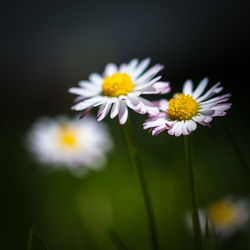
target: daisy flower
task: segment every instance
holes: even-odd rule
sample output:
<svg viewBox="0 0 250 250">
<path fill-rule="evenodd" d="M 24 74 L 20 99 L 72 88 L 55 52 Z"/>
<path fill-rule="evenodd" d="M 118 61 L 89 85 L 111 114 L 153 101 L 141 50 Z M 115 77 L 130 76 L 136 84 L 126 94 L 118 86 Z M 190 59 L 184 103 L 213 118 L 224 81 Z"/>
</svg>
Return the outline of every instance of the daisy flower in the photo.
<svg viewBox="0 0 250 250">
<path fill-rule="evenodd" d="M 223 199 L 225 200 L 218 201 L 213 203 L 208 207 L 207 212 L 208 219 L 211 225 L 212 230 L 217 234 L 221 235 L 222 237 L 226 237 L 230 235 L 238 229 L 239 229 L 244 226 L 249 219 L 249 207 L 246 201 L 241 200 L 239 201 L 234 201 L 231 199 Z"/>
<path fill-rule="evenodd" d="M 35 123 L 28 134 L 28 147 L 34 154 L 41 163 L 52 165 L 57 168 L 62 167 L 66 167 L 76 174 L 82 174 L 91 168 L 96 169 L 102 167 L 105 160 L 105 155 L 112 145 L 111 140 L 105 125 L 97 123 L 95 119 L 91 118 L 88 118 L 84 120 L 72 119 L 62 116 L 54 119 L 48 118 L 41 118 Z"/>
<path fill-rule="evenodd" d="M 220 236 L 221 239 L 228 237 L 241 228 L 243 228 L 249 220 L 250 213 L 249 208 L 249 204 L 244 200 L 233 201 L 232 199 L 228 198 L 214 202 L 207 207 L 207 209 L 199 209 L 199 215 L 201 230 L 202 234 L 205 235 L 206 227 L 207 222 L 208 224 L 208 228 L 210 233 L 214 235 Z M 191 215 L 189 212 L 186 217 L 186 221 L 187 225 L 191 230 L 192 227 L 192 220 Z"/>
<path fill-rule="evenodd" d="M 173 98 L 168 101 L 166 100 L 161 100 L 155 103 L 159 108 L 161 112 L 155 115 L 150 115 L 148 120 L 145 121 L 144 125 L 144 129 L 149 129 L 152 131 L 152 135 L 157 135 L 163 131 L 168 129 L 168 134 L 177 136 L 184 135 L 188 135 L 197 128 L 197 123 L 198 123 L 204 126 L 209 126 L 211 121 L 213 120 L 213 117 L 226 115 L 226 111 L 231 107 L 231 103 L 225 103 L 231 95 L 227 94 L 219 96 L 213 97 L 223 90 L 219 83 L 216 84 L 204 93 L 204 91 L 208 83 L 208 79 L 204 78 L 199 84 L 195 90 L 193 90 L 193 83 L 191 80 L 187 80 L 184 84 L 182 93 L 175 94 Z"/>
<path fill-rule="evenodd" d="M 86 116 L 91 110 L 94 107 L 100 106 L 97 116 L 97 120 L 100 121 L 104 119 L 110 111 L 111 120 L 118 115 L 120 124 L 124 124 L 127 120 L 128 114 L 128 107 L 141 114 L 147 113 L 156 115 L 160 111 L 151 102 L 141 97 L 144 94 L 162 94 L 170 92 L 170 84 L 167 82 L 159 81 L 162 76 L 156 76 L 159 71 L 163 69 L 162 65 L 158 64 L 148 69 L 147 69 L 151 59 L 147 58 L 140 62 L 136 59 L 131 60 L 128 64 L 125 63 L 118 66 L 112 63 L 106 65 L 103 75 L 92 73 L 89 77 L 88 81 L 79 81 L 79 87 L 74 87 L 69 89 L 69 92 L 78 95 L 76 99 L 77 104 L 72 107 L 73 110 L 80 111 L 84 110 L 82 117 Z"/>
</svg>

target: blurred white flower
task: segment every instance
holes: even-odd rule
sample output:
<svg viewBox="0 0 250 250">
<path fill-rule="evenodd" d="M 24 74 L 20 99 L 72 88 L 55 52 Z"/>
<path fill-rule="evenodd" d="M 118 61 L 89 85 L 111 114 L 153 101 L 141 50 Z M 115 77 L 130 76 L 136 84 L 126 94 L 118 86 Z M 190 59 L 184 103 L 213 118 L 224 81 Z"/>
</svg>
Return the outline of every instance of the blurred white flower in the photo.
<svg viewBox="0 0 250 250">
<path fill-rule="evenodd" d="M 199 209 L 200 226 L 202 233 L 205 234 L 206 226 L 208 226 L 209 232 L 210 234 L 215 235 L 221 238 L 221 239 L 226 238 L 230 236 L 235 232 L 240 229 L 244 227 L 249 220 L 250 216 L 250 209 L 248 201 L 242 200 L 234 201 L 233 199 L 227 198 L 210 204 L 205 210 Z M 191 214 L 189 212 L 186 218 L 188 227 L 192 228 L 191 218 Z"/>
<path fill-rule="evenodd" d="M 161 76 L 155 76 L 163 69 L 162 65 L 158 64 L 148 69 L 147 69 L 151 60 L 148 57 L 140 62 L 135 58 L 128 63 L 124 63 L 119 66 L 112 63 L 106 65 L 103 75 L 93 73 L 89 76 L 89 80 L 79 82 L 79 87 L 74 87 L 69 89 L 69 92 L 78 95 L 76 99 L 77 104 L 75 104 L 71 109 L 78 111 L 85 110 L 81 117 L 85 116 L 90 112 L 92 108 L 100 106 L 97 116 L 99 122 L 104 119 L 110 111 L 111 120 L 118 115 L 120 124 L 124 124 L 127 120 L 128 116 L 128 107 L 141 114 L 149 113 L 150 114 L 159 114 L 159 109 L 146 99 L 142 98 L 141 95 L 148 94 L 162 94 L 170 92 L 170 85 L 168 82 L 160 81 Z"/>
<path fill-rule="evenodd" d="M 242 200 L 238 201 L 234 201 L 231 199 L 223 199 L 225 200 L 218 201 L 211 204 L 207 209 L 207 214 L 209 221 L 211 224 L 212 229 L 216 233 L 222 236 L 227 236 L 244 226 L 247 221 L 248 221 L 250 213 L 249 208 L 249 204 L 247 204 L 247 202 Z"/>
<path fill-rule="evenodd" d="M 111 148 L 112 144 L 110 136 L 104 124 L 99 124 L 94 118 L 87 118 L 83 120 L 69 118 L 64 116 L 61 116 L 54 119 L 50 118 L 40 118 L 32 127 L 28 134 L 28 147 L 34 154 L 41 163 L 52 165 L 57 168 L 65 167 L 71 170 L 75 175 L 83 175 L 89 169 L 98 169 L 102 167 L 105 162 L 105 156 L 107 152 Z"/>
</svg>

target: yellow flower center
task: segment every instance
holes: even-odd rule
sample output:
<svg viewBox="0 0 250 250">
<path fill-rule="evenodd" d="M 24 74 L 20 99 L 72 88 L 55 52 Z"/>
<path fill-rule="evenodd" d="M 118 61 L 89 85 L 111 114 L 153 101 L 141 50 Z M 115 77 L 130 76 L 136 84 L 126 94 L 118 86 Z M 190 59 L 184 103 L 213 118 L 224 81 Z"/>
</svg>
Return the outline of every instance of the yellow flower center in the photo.
<svg viewBox="0 0 250 250">
<path fill-rule="evenodd" d="M 224 201 L 220 202 L 217 202 L 210 206 L 210 207 L 208 210 L 208 215 L 211 220 L 213 224 L 231 224 L 235 222 L 236 218 L 235 206 L 230 202 L 228 201 Z"/>
<path fill-rule="evenodd" d="M 130 92 L 133 88 L 134 86 L 130 76 L 125 73 L 117 73 L 104 79 L 102 85 L 102 89 L 103 95 L 112 97 L 116 97 L 121 95 L 125 95 Z"/>
<path fill-rule="evenodd" d="M 182 94 L 176 94 L 173 98 L 169 100 L 169 106 L 167 112 L 169 116 L 172 120 L 187 120 L 194 116 L 197 112 L 199 107 L 198 104 L 191 96 L 180 93 Z"/>
<path fill-rule="evenodd" d="M 78 145 L 77 134 L 74 128 L 71 127 L 67 125 L 62 125 L 59 132 L 59 141 L 60 145 L 64 148 L 70 149 L 71 148 L 76 148 Z"/>
</svg>

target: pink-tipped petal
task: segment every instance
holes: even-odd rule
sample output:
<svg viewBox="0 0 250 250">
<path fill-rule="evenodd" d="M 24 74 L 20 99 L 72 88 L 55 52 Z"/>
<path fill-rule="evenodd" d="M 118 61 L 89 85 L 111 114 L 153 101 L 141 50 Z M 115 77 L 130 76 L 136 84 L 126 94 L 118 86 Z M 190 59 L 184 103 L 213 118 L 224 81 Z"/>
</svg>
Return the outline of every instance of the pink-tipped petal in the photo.
<svg viewBox="0 0 250 250">
<path fill-rule="evenodd" d="M 91 107 L 93 103 L 82 101 L 78 103 L 73 106 L 72 107 L 71 109 L 73 110 L 80 111 L 90 107 L 90 105 Z"/>
<path fill-rule="evenodd" d="M 170 83 L 168 82 L 158 82 L 153 85 L 155 86 L 153 86 L 157 94 L 165 94 L 170 92 L 171 90 Z"/>
<path fill-rule="evenodd" d="M 137 84 L 139 84 L 143 82 L 151 80 L 158 72 L 164 68 L 164 66 L 159 64 L 156 65 L 152 67 L 138 78 L 136 81 Z"/>
<path fill-rule="evenodd" d="M 152 130 L 152 135 L 155 136 L 159 135 L 160 133 L 167 129 L 165 125 L 163 125 L 158 127 L 157 127 Z"/>
<path fill-rule="evenodd" d="M 196 122 L 195 122 L 191 120 L 187 121 L 187 129 L 189 133 L 189 134 L 197 128 L 197 126 Z"/>
<path fill-rule="evenodd" d="M 111 120 L 112 119 L 116 116 L 117 116 L 117 115 L 119 111 L 119 101 L 118 101 L 114 103 L 110 113 Z"/>
<path fill-rule="evenodd" d="M 135 69 L 138 64 L 139 60 L 136 58 L 132 59 L 127 65 L 127 71 L 128 73 L 132 73 Z"/>
<path fill-rule="evenodd" d="M 107 103 L 102 105 L 98 112 L 97 117 L 98 118 L 97 121 L 100 121 L 104 119 L 108 113 L 110 109 L 111 105 L 112 104 L 108 101 Z"/>
<path fill-rule="evenodd" d="M 195 100 L 198 102 L 204 101 L 205 100 L 219 93 L 223 90 L 223 87 L 219 87 L 220 83 L 216 83 L 218 84 L 213 85 L 205 94 L 201 96 L 197 99 Z"/>
<path fill-rule="evenodd" d="M 92 108 L 93 107 L 91 107 L 87 109 L 80 115 L 79 119 L 83 119 L 84 118 L 91 112 Z"/>
<path fill-rule="evenodd" d="M 142 74 L 148 66 L 150 62 L 150 58 L 145 58 L 145 59 L 141 61 L 133 73 L 133 77 L 135 77 L 135 78 Z"/>
<path fill-rule="evenodd" d="M 151 102 L 143 98 L 139 97 L 138 98 L 140 101 L 142 105 L 142 107 L 143 105 L 147 113 L 154 115 L 157 115 L 159 112 L 159 108 L 156 106 Z"/>
<path fill-rule="evenodd" d="M 121 102 L 120 104 L 118 116 L 119 116 L 119 121 L 121 125 L 125 124 L 127 120 L 128 116 L 128 111 L 127 106 L 125 102 Z"/>
</svg>

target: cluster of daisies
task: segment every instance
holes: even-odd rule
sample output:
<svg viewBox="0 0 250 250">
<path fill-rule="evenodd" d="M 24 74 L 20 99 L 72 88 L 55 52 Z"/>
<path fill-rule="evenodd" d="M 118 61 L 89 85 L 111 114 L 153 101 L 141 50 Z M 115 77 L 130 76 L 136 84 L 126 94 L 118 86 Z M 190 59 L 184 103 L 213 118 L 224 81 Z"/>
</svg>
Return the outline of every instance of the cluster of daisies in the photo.
<svg viewBox="0 0 250 250">
<path fill-rule="evenodd" d="M 40 162 L 59 168 L 66 167 L 74 174 L 83 176 L 89 169 L 99 169 L 104 165 L 107 153 L 112 147 L 111 137 L 104 123 L 100 123 L 109 113 L 111 120 L 117 116 L 121 125 L 125 124 L 128 118 L 129 108 L 138 113 L 149 115 L 142 127 L 148 130 L 155 136 L 165 131 L 170 135 L 178 136 L 182 135 L 187 136 L 197 128 L 197 124 L 209 126 L 214 117 L 226 115 L 226 111 L 232 106 L 227 102 L 231 94 L 218 95 L 223 89 L 219 82 L 206 90 L 208 83 L 208 79 L 204 78 L 195 89 L 192 81 L 188 80 L 184 83 L 182 91 L 177 93 L 170 99 L 162 99 L 152 102 L 146 99 L 141 95 L 166 94 L 171 91 L 170 83 L 162 80 L 158 73 L 163 69 L 162 65 L 158 64 L 148 68 L 151 60 L 147 58 L 141 61 L 134 59 L 119 66 L 111 63 L 106 66 L 103 74 L 92 73 L 87 81 L 80 81 L 78 87 L 69 88 L 69 92 L 76 95 L 75 104 L 72 109 L 78 111 L 82 111 L 81 116 L 73 119 L 65 116 L 61 116 L 54 118 L 41 118 L 33 126 L 28 135 L 28 146 Z M 230 199 L 226 199 L 212 204 L 205 210 L 200 210 L 201 229 L 205 233 L 205 225 L 208 220 L 210 230 L 223 236 L 231 234 L 237 228 L 241 227 L 249 218 L 249 206 L 244 202 L 240 201 L 236 202 Z M 92 109 L 98 107 L 97 119 L 86 117 Z"/>
<path fill-rule="evenodd" d="M 151 59 L 147 58 L 139 62 L 137 58 L 132 60 L 127 64 L 122 64 L 118 66 L 112 63 L 107 65 L 102 75 L 95 73 L 91 74 L 88 81 L 79 81 L 79 87 L 70 88 L 69 92 L 78 95 L 76 99 L 77 104 L 72 107 L 73 110 L 84 111 L 82 117 L 86 116 L 94 107 L 100 107 L 97 116 L 97 120 L 100 121 L 106 117 L 110 113 L 111 120 L 118 115 L 121 126 L 127 121 L 129 108 L 140 114 L 148 114 L 149 117 L 143 125 L 144 129 L 150 129 L 153 135 L 157 135 L 167 129 L 168 134 L 177 136 L 184 135 L 188 135 L 197 128 L 197 123 L 208 127 L 214 116 L 224 116 L 231 105 L 228 101 L 230 94 L 215 96 L 223 90 L 219 82 L 205 92 L 209 80 L 205 77 L 194 90 L 192 80 L 187 80 L 184 84 L 182 92 L 175 94 L 170 100 L 164 99 L 152 102 L 140 96 L 150 94 L 165 94 L 171 91 L 169 82 L 161 81 L 161 76 L 157 76 L 158 72 L 164 68 L 159 64 L 147 69 Z"/>
<path fill-rule="evenodd" d="M 131 109 L 140 114 L 147 114 L 148 118 L 143 125 L 143 129 L 149 129 L 154 136 L 166 130 L 168 134 L 177 136 L 184 135 L 188 135 L 197 128 L 197 123 L 208 127 L 214 116 L 224 116 L 231 105 L 228 101 L 230 94 L 217 96 L 223 89 L 218 82 L 205 92 L 208 82 L 207 78 L 204 78 L 194 90 L 192 80 L 187 80 L 184 84 L 182 92 L 175 94 L 170 100 L 164 99 L 152 102 L 142 97 L 142 95 L 161 94 L 166 94 L 170 92 L 170 83 L 162 80 L 158 74 L 164 67 L 159 64 L 149 67 L 150 59 L 147 58 L 141 61 L 134 59 L 119 66 L 111 63 L 106 66 L 103 74 L 94 73 L 90 74 L 89 79 L 85 81 L 80 81 L 78 87 L 69 88 L 69 92 L 77 95 L 76 102 L 72 109 L 78 111 L 83 111 L 80 117 L 85 119 L 61 117 L 42 119 L 36 122 L 30 132 L 28 138 L 29 147 L 41 162 L 58 167 L 65 166 L 70 169 L 73 173 L 82 174 L 86 172 L 89 168 L 97 169 L 101 167 L 105 161 L 105 155 L 111 149 L 112 141 L 107 129 L 103 123 L 97 123 L 103 120 L 109 113 L 111 119 L 117 116 L 121 125 L 125 124 L 128 118 L 128 110 Z M 97 121 L 93 118 L 85 118 L 95 106 L 99 108 L 97 114 Z"/>
</svg>

